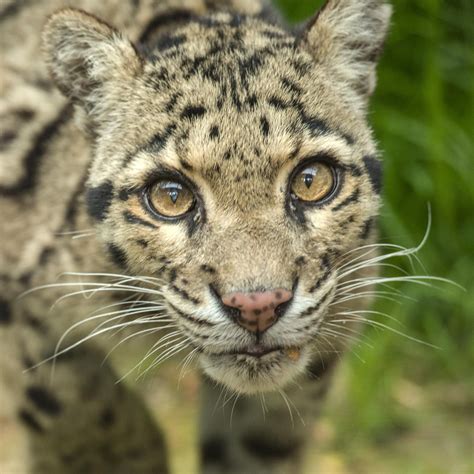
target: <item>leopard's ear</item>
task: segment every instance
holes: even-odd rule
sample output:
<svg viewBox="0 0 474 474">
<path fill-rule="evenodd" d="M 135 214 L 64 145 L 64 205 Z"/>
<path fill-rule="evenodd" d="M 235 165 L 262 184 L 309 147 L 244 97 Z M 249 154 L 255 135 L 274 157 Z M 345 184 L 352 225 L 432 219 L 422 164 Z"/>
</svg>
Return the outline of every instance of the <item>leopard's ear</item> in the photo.
<svg viewBox="0 0 474 474">
<path fill-rule="evenodd" d="M 141 60 L 131 42 L 118 31 L 99 19 L 81 10 L 67 8 L 54 13 L 48 20 L 44 28 L 42 37 L 43 47 L 52 76 L 60 90 L 68 97 L 79 103 L 87 109 L 93 107 L 97 94 L 104 85 L 109 86 L 138 73 L 141 68 Z"/>
<path fill-rule="evenodd" d="M 322 8 L 310 22 L 301 37 L 300 43 L 314 58 L 316 62 L 327 69 L 334 80 L 338 82 L 348 98 L 358 110 L 365 114 L 369 97 L 375 89 L 376 79 L 376 64 L 381 53 L 389 25 L 392 10 L 391 6 L 380 0 L 328 0 Z"/>
</svg>

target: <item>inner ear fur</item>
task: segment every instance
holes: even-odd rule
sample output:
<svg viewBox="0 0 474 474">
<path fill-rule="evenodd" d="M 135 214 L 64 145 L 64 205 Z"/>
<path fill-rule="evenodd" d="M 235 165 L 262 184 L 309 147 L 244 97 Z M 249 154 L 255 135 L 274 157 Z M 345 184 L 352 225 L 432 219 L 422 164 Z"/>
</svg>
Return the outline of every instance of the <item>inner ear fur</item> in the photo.
<svg viewBox="0 0 474 474">
<path fill-rule="evenodd" d="M 50 72 L 59 89 L 68 97 L 87 108 L 92 107 L 98 93 L 103 86 L 137 74 L 141 68 L 141 60 L 133 45 L 122 33 L 98 18 L 83 11 L 76 9 L 67 8 L 60 10 L 49 17 L 45 25 L 42 36 L 42 46 Z"/>
<path fill-rule="evenodd" d="M 301 37 L 300 43 L 314 58 L 317 63 L 322 65 L 340 85 L 348 100 L 361 112 L 365 113 L 369 97 L 374 92 L 376 81 L 376 65 L 382 51 L 389 26 L 392 9 L 390 5 L 380 0 L 328 0 L 308 25 Z"/>
</svg>

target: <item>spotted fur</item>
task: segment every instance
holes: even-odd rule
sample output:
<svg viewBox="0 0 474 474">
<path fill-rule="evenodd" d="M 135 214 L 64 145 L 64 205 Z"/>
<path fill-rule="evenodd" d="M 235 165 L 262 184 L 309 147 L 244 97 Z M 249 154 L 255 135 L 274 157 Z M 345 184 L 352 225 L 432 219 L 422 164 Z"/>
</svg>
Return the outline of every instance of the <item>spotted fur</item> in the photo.
<svg viewBox="0 0 474 474">
<path fill-rule="evenodd" d="M 37 1 L 10 1 L 0 8 L 2 62 L 0 112 L 0 208 L 3 222 L 0 255 L 0 338 L 13 356 L 6 380 L 17 402 L 16 417 L 31 436 L 31 469 L 35 472 L 117 472 L 166 472 L 166 456 L 161 435 L 138 398 L 116 382 L 114 368 L 101 366 L 103 343 L 89 343 L 59 357 L 56 381 L 51 387 L 45 381 L 48 365 L 20 376 L 21 371 L 50 357 L 62 332 L 94 309 L 123 300 L 124 294 L 112 293 L 55 311 L 55 317 L 48 316 L 51 304 L 65 292 L 60 288 L 50 288 L 17 300 L 18 295 L 31 288 L 53 282 L 60 272 L 123 274 L 159 283 L 159 299 L 184 341 L 197 352 L 205 378 L 201 449 L 204 472 L 296 472 L 307 431 L 303 426 L 292 429 L 280 413 L 288 408 L 279 393 L 284 389 L 295 395 L 292 383 L 297 380 L 304 389 L 294 397 L 303 416 L 315 416 L 335 361 L 329 355 L 320 362 L 319 355 L 331 352 L 319 332 L 337 311 L 335 296 L 343 258 L 360 246 L 374 242 L 382 179 L 379 155 L 366 117 L 369 97 L 375 87 L 375 68 L 388 26 L 391 7 L 377 0 L 329 0 L 310 22 L 296 33 L 288 29 L 265 2 L 247 0 Z M 236 324 L 234 314 L 219 300 L 223 294 L 277 289 L 293 290 L 293 298 L 275 325 L 257 337 L 260 345 L 282 349 L 260 358 L 235 353 L 255 343 L 255 334 Z M 337 168 L 339 186 L 332 197 L 318 206 L 299 206 L 289 199 L 288 181 L 299 164 L 316 157 Z M 196 194 L 197 210 L 176 223 L 157 218 L 144 204 L 144 191 L 161 176 L 178 177 Z M 246 397 L 235 409 L 233 430 L 211 410 L 218 396 L 212 381 Z M 269 409 L 266 422 L 257 420 L 261 393 L 266 393 Z M 87 238 L 71 239 L 64 233 L 87 232 Z M 286 354 L 286 347 L 299 349 L 297 361 Z M 330 346 L 342 352 L 345 343 L 336 339 Z M 367 300 L 350 302 L 354 309 L 366 307 Z"/>
</svg>

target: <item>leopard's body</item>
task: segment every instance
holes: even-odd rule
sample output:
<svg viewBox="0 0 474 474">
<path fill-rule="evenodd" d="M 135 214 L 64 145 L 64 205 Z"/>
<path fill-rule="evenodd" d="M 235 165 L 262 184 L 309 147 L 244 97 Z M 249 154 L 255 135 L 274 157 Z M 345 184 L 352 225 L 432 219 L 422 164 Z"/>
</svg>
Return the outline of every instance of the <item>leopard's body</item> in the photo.
<svg viewBox="0 0 474 474">
<path fill-rule="evenodd" d="M 391 8 L 375 0 L 330 0 L 314 19 L 297 33 L 286 31 L 269 5 L 253 0 L 105 0 L 38 0 L 4 2 L 0 10 L 1 83 L 0 114 L 0 212 L 2 218 L 0 256 L 0 341 L 2 349 L 2 390 L 12 393 L 12 406 L 31 443 L 31 472 L 158 473 L 168 470 L 163 438 L 140 399 L 117 382 L 118 375 L 103 360 L 105 348 L 93 339 L 59 357 L 50 383 L 52 361 L 23 373 L 51 356 L 63 332 L 101 307 L 127 301 L 123 298 L 144 295 L 122 285 L 142 287 L 164 307 L 165 320 L 178 332 L 163 341 L 163 349 L 194 350 L 205 374 L 201 436 L 202 462 L 204 472 L 296 472 L 307 429 L 289 419 L 283 389 L 307 421 L 316 415 L 337 353 L 344 351 L 346 340 L 326 326 L 342 310 L 338 300 L 343 282 L 376 271 L 371 267 L 342 276 L 353 250 L 376 240 L 375 223 L 380 202 L 380 169 L 376 146 L 366 119 L 367 101 L 374 87 L 376 63 L 388 25 Z M 255 334 L 238 325 L 218 298 L 233 291 L 260 291 L 277 288 L 291 290 L 293 297 L 283 316 L 257 339 L 258 347 L 281 348 L 262 357 L 234 353 L 256 344 Z M 187 181 L 196 193 L 196 211 L 188 218 L 173 222 L 153 217 L 143 204 L 143 190 L 161 173 Z M 338 187 L 331 199 L 318 206 L 297 207 L 288 196 L 288 180 L 299 164 L 315 157 L 332 163 L 338 170 Z M 51 305 L 66 292 L 63 286 L 51 287 L 17 298 L 26 290 L 54 283 L 62 272 L 84 273 L 73 281 L 108 283 L 101 274 L 121 275 L 121 286 L 51 309 Z M 232 426 L 212 409 L 221 390 L 209 380 L 245 395 L 236 406 Z M 353 311 L 368 306 L 363 293 L 344 304 Z M 65 9 L 49 18 L 40 41 L 43 24 L 52 13 L 65 5 L 83 9 L 108 23 L 81 11 Z M 265 391 L 269 412 L 262 418 L 260 393 Z M 74 332 L 75 338 L 89 334 L 87 326 Z M 144 302 L 132 300 L 127 308 L 132 310 Z M 89 235 L 75 239 L 70 236 L 81 232 Z M 346 330 L 357 332 L 357 323 Z"/>
</svg>

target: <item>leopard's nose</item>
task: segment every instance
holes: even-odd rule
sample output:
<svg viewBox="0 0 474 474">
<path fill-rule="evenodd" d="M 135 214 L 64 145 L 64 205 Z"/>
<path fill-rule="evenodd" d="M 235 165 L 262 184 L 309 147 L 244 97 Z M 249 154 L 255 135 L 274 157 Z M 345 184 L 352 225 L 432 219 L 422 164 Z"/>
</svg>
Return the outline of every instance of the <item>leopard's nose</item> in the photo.
<svg viewBox="0 0 474 474">
<path fill-rule="evenodd" d="M 272 326 L 285 312 L 293 295 L 291 291 L 284 289 L 277 289 L 260 292 L 250 292 L 252 293 L 236 292 L 227 294 L 222 297 L 222 301 L 225 306 L 237 309 L 240 311 L 234 313 L 236 316 L 236 322 L 241 326 L 252 332 L 258 333 L 262 333 Z"/>
</svg>

